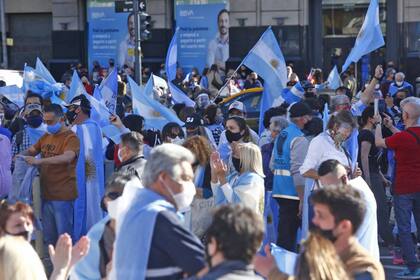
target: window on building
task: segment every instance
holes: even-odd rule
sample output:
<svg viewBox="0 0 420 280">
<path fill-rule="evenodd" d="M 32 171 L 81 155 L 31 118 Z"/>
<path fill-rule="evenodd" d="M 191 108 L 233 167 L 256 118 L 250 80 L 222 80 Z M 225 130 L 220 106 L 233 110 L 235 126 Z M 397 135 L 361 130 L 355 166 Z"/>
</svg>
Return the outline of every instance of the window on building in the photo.
<svg viewBox="0 0 420 280">
<path fill-rule="evenodd" d="M 357 1 L 351 0 L 322 0 L 323 30 L 324 37 L 356 37 L 363 23 L 364 19 L 370 0 L 361 0 Z M 379 15 L 382 32 L 385 34 L 386 22 L 386 12 L 385 8 L 386 0 L 379 0 Z"/>
<path fill-rule="evenodd" d="M 409 22 L 411 23 L 407 23 L 407 38 L 408 44 L 407 48 L 409 53 L 420 53 L 420 22 Z"/>
</svg>

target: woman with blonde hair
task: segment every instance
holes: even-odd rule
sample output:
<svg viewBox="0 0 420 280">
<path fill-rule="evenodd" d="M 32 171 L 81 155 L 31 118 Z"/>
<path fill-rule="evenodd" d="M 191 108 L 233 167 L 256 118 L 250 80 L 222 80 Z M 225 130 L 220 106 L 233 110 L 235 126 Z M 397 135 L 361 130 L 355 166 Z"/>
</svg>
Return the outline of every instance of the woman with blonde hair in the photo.
<svg viewBox="0 0 420 280">
<path fill-rule="evenodd" d="M 295 269 L 296 271 L 296 280 L 333 280 L 337 279 L 342 280 L 346 280 L 350 279 L 344 268 L 343 264 L 337 254 L 333 243 L 320 235 L 312 232 L 302 244 L 303 249 L 299 256 Z"/>
<path fill-rule="evenodd" d="M 228 175 L 228 168 L 217 152 L 213 152 L 210 159 L 211 171 L 211 185 L 216 205 L 231 203 L 241 203 L 257 212 L 258 214 L 263 215 L 264 205 L 264 176 L 262 164 L 262 155 L 259 147 L 252 143 L 236 143 L 232 148 L 232 161 L 235 171 Z"/>
</svg>

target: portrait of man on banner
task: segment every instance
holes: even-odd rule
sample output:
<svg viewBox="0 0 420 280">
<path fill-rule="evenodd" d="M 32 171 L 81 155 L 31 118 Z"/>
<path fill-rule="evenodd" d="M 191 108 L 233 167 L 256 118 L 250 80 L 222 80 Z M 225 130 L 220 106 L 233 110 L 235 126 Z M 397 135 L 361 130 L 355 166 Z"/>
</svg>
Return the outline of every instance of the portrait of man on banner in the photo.
<svg viewBox="0 0 420 280">
<path fill-rule="evenodd" d="M 135 30 L 134 17 L 134 13 L 129 13 L 127 19 L 127 34 L 121 42 L 119 46 L 118 53 L 118 64 L 121 68 L 125 65 L 133 69 L 134 67 L 134 63 L 135 57 L 134 59 L 135 43 Z"/>
<path fill-rule="evenodd" d="M 209 42 L 208 46 L 207 67 L 209 67 L 214 64 L 218 65 L 220 69 L 225 70 L 225 63 L 229 57 L 229 12 L 227 9 L 223 9 L 218 12 L 217 19 L 218 32 L 215 37 Z"/>
</svg>

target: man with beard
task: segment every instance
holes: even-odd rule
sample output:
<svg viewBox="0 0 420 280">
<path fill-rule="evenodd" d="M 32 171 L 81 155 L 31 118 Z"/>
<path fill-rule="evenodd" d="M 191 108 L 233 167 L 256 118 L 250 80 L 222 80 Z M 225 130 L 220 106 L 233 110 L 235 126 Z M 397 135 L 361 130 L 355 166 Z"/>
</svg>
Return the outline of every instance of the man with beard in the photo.
<svg viewBox="0 0 420 280">
<path fill-rule="evenodd" d="M 128 15 L 127 22 L 128 34 L 120 44 L 119 46 L 118 57 L 118 66 L 121 68 L 125 65 L 132 69 L 134 68 L 134 64 L 135 56 L 134 58 L 135 46 L 135 31 L 134 18 L 134 14 L 133 12 Z"/>
<path fill-rule="evenodd" d="M 217 64 L 220 69 L 224 71 L 225 69 L 225 63 L 229 57 L 229 13 L 226 9 L 222 9 L 219 13 L 217 18 L 218 28 L 218 33 L 214 39 L 209 42 L 208 49 L 207 66 L 209 67 L 214 64 Z"/>
</svg>

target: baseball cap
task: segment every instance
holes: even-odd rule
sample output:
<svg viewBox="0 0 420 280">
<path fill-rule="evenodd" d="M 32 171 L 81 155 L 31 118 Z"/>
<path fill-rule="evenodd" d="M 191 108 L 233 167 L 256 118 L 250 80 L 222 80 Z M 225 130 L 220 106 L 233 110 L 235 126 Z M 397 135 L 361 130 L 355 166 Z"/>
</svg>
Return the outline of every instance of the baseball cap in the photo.
<svg viewBox="0 0 420 280">
<path fill-rule="evenodd" d="M 42 113 L 42 109 L 41 105 L 37 104 L 29 104 L 25 106 L 25 114 L 29 115 L 31 112 L 36 111 L 40 111 L 38 112 Z"/>
<path fill-rule="evenodd" d="M 290 118 L 302 117 L 303 116 L 308 115 L 312 115 L 313 112 L 312 111 L 310 107 L 305 103 L 301 101 L 300 102 L 294 103 L 289 109 L 289 114 Z"/>
<path fill-rule="evenodd" d="M 65 105 L 65 107 L 78 106 L 88 109 L 91 109 L 91 105 L 89 99 L 88 101 L 87 97 L 82 94 L 75 97 L 71 100 L 70 104 Z"/>
<path fill-rule="evenodd" d="M 188 129 L 194 129 L 198 127 L 203 124 L 203 121 L 201 117 L 196 114 L 194 114 L 187 117 L 185 123 L 185 127 Z"/>
<path fill-rule="evenodd" d="M 239 101 L 236 101 L 232 103 L 229 107 L 228 111 L 232 110 L 233 109 L 239 110 L 239 111 L 243 112 L 247 111 L 245 109 L 245 107 L 243 103 Z"/>
</svg>

